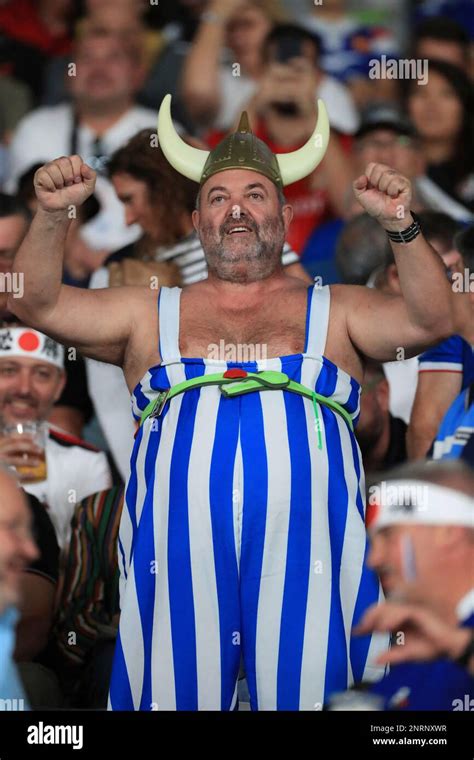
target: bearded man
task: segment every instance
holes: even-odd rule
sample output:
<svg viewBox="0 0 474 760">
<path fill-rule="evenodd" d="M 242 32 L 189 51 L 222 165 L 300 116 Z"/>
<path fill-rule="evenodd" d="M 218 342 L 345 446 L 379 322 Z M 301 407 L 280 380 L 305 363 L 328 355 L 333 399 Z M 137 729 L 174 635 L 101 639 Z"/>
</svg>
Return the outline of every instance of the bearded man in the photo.
<svg viewBox="0 0 474 760">
<path fill-rule="evenodd" d="M 158 133 L 162 151 L 175 168 L 201 184 L 193 219 L 208 262 L 209 279 L 183 288 L 130 287 L 85 291 L 61 285 L 62 258 L 68 225 L 68 206 L 82 203 L 94 189 L 95 173 L 76 156 L 58 158 L 38 171 L 35 180 L 39 209 L 14 264 L 25 276 L 25 296 L 8 304 L 22 320 L 93 358 L 122 366 L 140 425 L 132 454 L 118 548 L 121 576 L 121 618 L 110 692 L 111 709 L 160 710 L 233 709 L 237 702 L 237 680 L 242 656 L 253 709 L 316 710 L 330 694 L 366 676 L 376 648 L 373 638 L 351 640 L 350 630 L 365 609 L 379 598 L 378 580 L 364 565 L 366 542 L 361 455 L 353 432 L 357 419 L 365 356 L 389 362 L 401 346 L 409 357 L 453 332 L 450 291 L 439 257 L 426 242 L 410 212 L 411 188 L 409 181 L 385 165 L 371 163 L 353 185 L 361 205 L 388 231 L 397 262 L 403 296 L 393 297 L 359 286 L 312 287 L 284 273 L 279 259 L 292 213 L 281 188 L 313 171 L 323 157 L 330 131 L 323 103 L 319 103 L 315 133 L 300 150 L 277 157 L 251 133 L 245 114 L 236 132 L 223 140 L 210 154 L 185 144 L 174 131 L 168 95 L 159 110 Z M 232 363 L 209 352 L 215 345 L 265 347 L 264 358 Z"/>
</svg>

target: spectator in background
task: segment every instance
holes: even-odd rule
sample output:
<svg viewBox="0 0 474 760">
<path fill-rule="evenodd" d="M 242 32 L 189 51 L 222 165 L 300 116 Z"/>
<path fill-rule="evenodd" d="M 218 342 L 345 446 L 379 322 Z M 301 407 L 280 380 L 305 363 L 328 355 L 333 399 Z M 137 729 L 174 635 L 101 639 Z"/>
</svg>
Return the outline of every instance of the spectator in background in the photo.
<svg viewBox="0 0 474 760">
<path fill-rule="evenodd" d="M 458 332 L 438 345 L 422 354 L 419 359 L 418 384 L 408 434 L 408 450 L 410 458 L 415 459 L 425 456 L 435 437 L 443 417 L 460 392 L 466 389 L 474 380 L 474 295 L 471 276 L 474 271 L 474 251 L 473 226 L 458 233 L 455 237 L 451 237 L 451 249 L 458 244 L 460 251 L 450 251 L 448 255 L 461 257 L 454 265 L 455 270 L 450 273 L 453 291 L 453 301 Z M 432 244 L 436 249 L 436 240 L 441 237 L 443 231 L 439 228 L 438 235 L 433 235 Z"/>
<path fill-rule="evenodd" d="M 300 27 L 288 24 L 275 27 L 265 40 L 262 56 L 266 66 L 255 95 L 247 105 L 247 110 L 254 133 L 268 144 L 273 152 L 287 152 L 301 146 L 311 136 L 317 117 L 317 102 L 316 93 L 322 94 L 318 86 L 321 76 L 318 66 L 318 41 L 309 33 Z M 331 132 L 330 142 L 324 159 L 317 170 L 304 179 L 285 188 L 285 196 L 293 207 L 293 218 L 287 238 L 292 248 L 301 253 L 310 233 L 334 212 L 338 215 L 343 213 L 352 173 L 337 136 Z M 212 133 L 208 138 L 211 148 L 222 139 L 223 133 Z M 331 99 L 327 97 L 325 102 L 330 105 Z"/>
<path fill-rule="evenodd" d="M 8 709 L 4 700 L 16 700 L 10 704 L 12 709 L 28 709 L 23 687 L 13 660 L 13 654 L 15 646 L 15 627 L 19 616 L 18 609 L 21 599 L 21 584 L 24 570 L 28 564 L 38 558 L 38 551 L 32 535 L 32 518 L 27 506 L 25 496 L 12 475 L 5 470 L 0 469 L 0 701 L 1 709 Z"/>
<path fill-rule="evenodd" d="M 98 2 L 90 0 L 85 3 L 85 14 L 76 24 L 75 35 L 78 39 L 93 32 L 99 32 L 118 36 L 125 46 L 133 45 L 140 54 L 140 66 L 143 70 L 143 83 L 136 95 L 137 103 L 155 109 L 158 102 L 154 72 L 160 54 L 165 44 L 165 37 L 159 31 L 147 28 L 143 18 L 148 4 L 138 0 L 102 0 Z M 67 77 L 67 69 L 70 62 L 70 55 L 51 60 L 46 70 L 42 99 L 42 105 L 55 105 L 68 98 Z"/>
<path fill-rule="evenodd" d="M 373 271 L 384 266 L 387 259 L 387 235 L 380 232 L 380 225 L 374 224 L 374 220 L 367 213 L 357 213 L 344 227 L 337 240 L 335 256 L 335 262 L 343 284 L 366 285 Z"/>
<path fill-rule="evenodd" d="M 424 20 L 416 27 L 411 58 L 443 61 L 460 68 L 469 76 L 470 72 L 470 38 L 464 27 L 454 20 L 445 16 L 434 16 Z"/>
<path fill-rule="evenodd" d="M 143 130 L 113 155 L 108 165 L 108 172 L 118 197 L 123 203 L 127 224 L 139 223 L 143 231 L 141 240 L 111 255 L 104 266 L 94 274 L 91 280 L 91 288 L 101 288 L 122 284 L 149 285 L 151 276 L 159 276 L 160 284 L 187 285 L 207 278 L 207 265 L 201 244 L 192 224 L 191 215 L 196 203 L 196 184 L 176 172 L 164 157 L 152 130 Z M 124 481 L 127 477 L 135 426 L 130 410 L 130 395 L 120 368 L 92 360 L 86 360 L 90 391 L 98 418 L 116 465 Z M 286 243 L 282 255 L 282 262 L 289 276 L 306 277 L 295 252 Z M 170 196 L 169 187 L 174 190 Z"/>
<path fill-rule="evenodd" d="M 136 239 L 139 233 L 137 227 L 127 230 L 123 222 L 122 211 L 111 186 L 104 175 L 106 159 L 141 128 L 155 126 L 156 112 L 134 105 L 134 95 L 141 82 L 140 53 L 131 45 L 125 45 L 120 37 L 98 31 L 92 31 L 77 42 L 73 58 L 75 69 L 71 69 L 68 82 L 73 102 L 51 107 L 39 108 L 28 115 L 19 123 L 11 144 L 11 174 L 8 187 L 11 191 L 16 190 L 19 177 L 34 164 L 47 161 L 60 154 L 78 154 L 101 173 L 95 190 L 103 210 L 80 232 L 86 242 L 92 249 L 106 249 L 110 251 Z"/>
<path fill-rule="evenodd" d="M 323 72 L 319 65 L 320 39 L 300 26 L 276 20 L 274 12 L 263 25 L 263 13 L 266 6 L 269 10 L 275 6 L 274 0 L 265 0 L 263 5 L 256 0 L 244 3 L 240 0 L 241 6 L 228 21 L 228 45 L 233 54 L 229 60 L 219 62 L 224 53 L 219 54 L 217 62 L 211 62 L 210 52 L 198 36 L 183 70 L 182 93 L 190 113 L 198 125 L 212 127 L 219 130 L 228 131 L 234 124 L 242 109 L 247 107 L 251 116 L 256 112 L 260 116 L 262 106 L 267 106 L 269 98 L 274 102 L 294 102 L 298 100 L 298 92 L 294 93 L 293 88 L 300 72 L 291 72 L 287 67 L 291 59 L 304 57 L 310 62 L 313 77 L 311 82 L 303 83 L 313 99 L 322 98 L 327 106 L 331 126 L 343 133 L 353 133 L 358 126 L 358 116 L 350 95 L 345 86 Z M 245 27 L 252 23 L 246 18 L 249 13 L 251 18 L 259 16 L 261 20 L 260 33 L 245 34 Z M 202 72 L 202 66 L 206 67 L 206 80 Z M 225 44 L 222 37 L 220 45 Z"/>
<path fill-rule="evenodd" d="M 4 193 L 0 193 L 0 273 L 3 277 L 2 289 L 0 291 L 0 321 L 8 317 L 9 313 L 7 309 L 7 296 L 8 276 L 10 275 L 15 254 L 25 235 L 31 218 L 27 207 L 20 201 Z M 17 295 L 22 295 L 19 290 Z"/>
<path fill-rule="evenodd" d="M 381 246 L 385 249 L 385 242 L 370 217 L 353 222 L 345 234 L 345 225 L 364 211 L 355 198 L 349 184 L 347 191 L 345 209 L 341 216 L 323 223 L 316 228 L 307 241 L 302 256 L 302 264 L 311 276 L 322 275 L 325 282 L 330 283 L 342 281 L 348 284 L 366 284 L 370 274 L 385 260 L 378 255 Z M 425 164 L 414 128 L 400 110 L 391 104 L 378 103 L 367 109 L 362 115 L 362 120 L 352 145 L 352 160 L 355 176 L 361 174 L 370 162 L 383 163 L 394 168 L 412 181 L 413 192 L 412 209 L 417 212 L 428 204 L 420 186 L 423 176 Z M 362 240 L 365 230 L 368 236 L 367 241 Z M 351 235 L 355 235 L 352 249 Z"/>
<path fill-rule="evenodd" d="M 55 600 L 59 578 L 59 548 L 54 527 L 47 511 L 37 498 L 30 494 L 26 494 L 28 507 L 31 514 L 32 533 L 40 555 L 25 567 L 20 581 L 20 598 L 18 606 L 19 619 L 17 623 L 14 655 L 31 708 L 46 707 L 59 707 L 62 703 L 62 697 L 57 679 L 53 672 L 44 666 L 42 659 L 52 627 L 55 609 Z"/>
<path fill-rule="evenodd" d="M 363 107 L 372 100 L 391 99 L 397 95 L 393 80 L 383 79 L 369 79 L 369 63 L 383 54 L 397 57 L 397 43 L 389 27 L 389 22 L 384 26 L 363 24 L 348 7 L 346 0 L 326 0 L 317 4 L 311 0 L 306 0 L 307 12 L 298 17 L 298 21 L 309 30 L 319 36 L 322 44 L 321 57 L 321 67 L 328 74 L 348 86 L 359 108 Z"/>
<path fill-rule="evenodd" d="M 253 94 L 264 69 L 261 52 L 264 41 L 274 24 L 283 22 L 287 17 L 278 0 L 211 0 L 200 18 L 200 23 L 184 65 L 182 73 L 181 94 L 190 117 L 197 126 L 222 130 L 230 130 L 245 105 Z"/>
<path fill-rule="evenodd" d="M 52 653 L 56 671 L 60 677 L 63 688 L 72 706 L 81 708 L 106 709 L 107 699 L 120 611 L 119 598 L 118 534 L 124 499 L 124 487 L 114 487 L 109 490 L 88 497 L 76 506 L 72 522 L 72 532 L 69 552 L 64 566 L 64 579 L 54 632 Z M 76 643 L 71 647 L 70 630 L 76 631 Z"/>
<path fill-rule="evenodd" d="M 433 184 L 432 193 L 438 193 L 441 203 L 445 202 L 444 211 L 454 217 L 451 207 L 464 209 L 464 219 L 472 219 L 474 210 L 474 145 L 471 137 L 474 132 L 474 110 L 473 87 L 466 74 L 458 67 L 442 61 L 431 60 L 429 64 L 429 75 L 426 84 L 418 85 L 417 79 L 407 80 L 407 107 L 409 115 L 414 124 L 420 139 L 420 146 L 427 165 L 426 174 Z"/>
<path fill-rule="evenodd" d="M 392 416 L 389 409 L 390 388 L 384 373 L 383 364 L 370 360 L 365 363 L 364 379 L 362 384 L 360 416 L 356 430 L 356 436 L 361 450 L 365 472 L 369 474 L 381 470 L 387 470 L 406 461 L 406 432 L 407 426 L 403 420 Z"/>
<path fill-rule="evenodd" d="M 30 92 L 38 98 L 42 91 L 43 73 L 49 59 L 70 52 L 72 43 L 71 24 L 75 5 L 73 0 L 8 0 L 0 5 L 0 54 L 4 65 L 8 66 L 8 74 L 28 85 Z"/>
<path fill-rule="evenodd" d="M 434 442 L 432 452 L 433 459 L 446 459 L 459 458 L 465 460 L 474 470 L 474 381 L 458 395 L 447 411 L 441 423 Z"/>
<path fill-rule="evenodd" d="M 6 426 L 29 422 L 42 422 L 47 419 L 54 401 L 58 399 L 65 384 L 63 347 L 50 338 L 30 328 L 13 326 L 0 329 L 0 424 Z M 110 472 L 105 455 L 90 445 L 48 425 L 45 453 L 46 465 L 46 479 L 23 483 L 26 491 L 38 497 L 40 501 L 48 507 L 60 547 L 64 548 L 69 541 L 70 525 L 74 503 L 88 495 L 111 486 Z M 32 435 L 3 432 L 0 441 L 0 462 L 15 467 L 35 467 L 39 465 L 42 452 Z"/>
<path fill-rule="evenodd" d="M 367 564 L 379 573 L 386 594 L 427 609 L 453 627 L 474 627 L 474 487 L 474 473 L 466 466 L 458 462 L 442 462 L 398 467 L 369 487 L 369 501 L 367 509 L 367 524 L 372 542 Z M 456 659 L 462 653 L 457 651 L 451 662 L 444 658 L 428 663 L 419 662 L 395 666 L 380 682 L 371 684 L 370 691 L 382 697 L 385 710 L 455 710 L 455 700 L 464 700 L 464 694 L 474 694 L 474 680 L 465 669 L 466 663 Z M 364 635 L 374 631 L 374 608 L 370 608 L 358 629 Z M 395 640 L 394 647 L 403 646 L 403 641 Z"/>
</svg>

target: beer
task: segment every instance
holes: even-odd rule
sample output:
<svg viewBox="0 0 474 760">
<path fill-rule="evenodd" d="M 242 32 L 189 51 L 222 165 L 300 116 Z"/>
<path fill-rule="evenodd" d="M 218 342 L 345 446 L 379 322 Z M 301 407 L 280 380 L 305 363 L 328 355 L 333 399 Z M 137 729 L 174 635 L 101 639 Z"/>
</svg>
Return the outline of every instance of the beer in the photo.
<svg viewBox="0 0 474 760">
<path fill-rule="evenodd" d="M 1 432 L 3 436 L 14 438 L 20 440 L 22 435 L 27 439 L 31 440 L 40 451 L 35 455 L 35 459 L 39 459 L 36 465 L 29 463 L 29 455 L 25 452 L 20 450 L 11 454 L 24 460 L 24 464 L 16 465 L 15 468 L 21 483 L 33 483 L 42 481 L 47 478 L 46 449 L 46 442 L 48 434 L 48 429 L 47 424 L 40 422 L 26 422 L 4 426 Z"/>
<path fill-rule="evenodd" d="M 22 483 L 32 483 L 42 481 L 46 479 L 47 473 L 45 450 L 43 449 L 38 456 L 40 460 L 37 465 L 17 465 L 16 470 Z"/>
</svg>

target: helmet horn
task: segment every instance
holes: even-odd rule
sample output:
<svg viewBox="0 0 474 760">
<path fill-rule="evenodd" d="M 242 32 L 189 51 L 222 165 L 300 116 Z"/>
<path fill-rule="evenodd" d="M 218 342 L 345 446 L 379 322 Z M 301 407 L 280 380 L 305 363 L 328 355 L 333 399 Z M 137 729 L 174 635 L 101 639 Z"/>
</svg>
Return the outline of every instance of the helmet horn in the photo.
<svg viewBox="0 0 474 760">
<path fill-rule="evenodd" d="M 323 101 L 318 99 L 318 119 L 314 132 L 306 143 L 299 149 L 290 153 L 276 155 L 282 179 L 283 185 L 286 186 L 303 178 L 310 174 L 319 164 L 322 160 L 325 154 L 329 140 L 330 129 L 326 108 Z"/>
<path fill-rule="evenodd" d="M 195 148 L 183 141 L 176 131 L 171 116 L 171 95 L 167 94 L 163 99 L 159 110 L 158 119 L 158 135 L 160 147 L 169 163 L 180 173 L 190 179 L 199 183 L 203 172 L 204 167 L 210 152 Z"/>
</svg>

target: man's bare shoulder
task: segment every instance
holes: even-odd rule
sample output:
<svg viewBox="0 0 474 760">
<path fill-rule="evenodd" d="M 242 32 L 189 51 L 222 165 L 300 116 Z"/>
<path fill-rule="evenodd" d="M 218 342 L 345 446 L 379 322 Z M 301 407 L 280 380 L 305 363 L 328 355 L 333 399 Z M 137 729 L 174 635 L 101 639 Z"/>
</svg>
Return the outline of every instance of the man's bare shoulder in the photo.
<svg viewBox="0 0 474 760">
<path fill-rule="evenodd" d="M 349 313 L 355 308 L 360 307 L 370 308 L 371 304 L 376 305 L 395 298 L 402 298 L 400 296 L 384 293 L 378 290 L 363 285 L 341 284 L 330 284 L 331 300 L 331 307 L 336 306 L 338 310 L 343 309 Z"/>
</svg>

